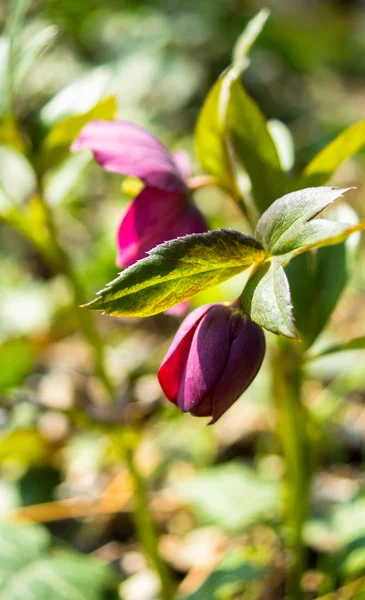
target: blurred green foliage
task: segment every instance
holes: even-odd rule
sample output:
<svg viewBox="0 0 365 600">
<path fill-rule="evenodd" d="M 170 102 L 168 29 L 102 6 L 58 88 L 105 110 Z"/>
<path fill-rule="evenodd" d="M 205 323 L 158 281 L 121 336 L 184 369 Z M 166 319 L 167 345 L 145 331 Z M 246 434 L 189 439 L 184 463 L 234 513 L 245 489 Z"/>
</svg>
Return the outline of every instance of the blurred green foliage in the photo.
<svg viewBox="0 0 365 600">
<path fill-rule="evenodd" d="M 78 276 L 89 298 L 115 276 L 115 234 L 122 214 L 131 199 L 120 191 L 121 178 L 104 172 L 86 156 L 68 154 L 68 146 L 88 117 L 113 118 L 115 102 L 118 118 L 133 120 L 158 134 L 172 150 L 182 147 L 193 156 L 195 173 L 199 173 L 193 147 L 193 129 L 204 98 L 221 71 L 229 64 L 233 43 L 261 4 L 252 0 L 185 1 L 47 0 L 23 5 L 25 15 L 15 14 L 14 58 L 8 63 L 9 25 L 0 36 L 0 88 L 2 101 L 0 131 L 0 476 L 0 599 L 26 598 L 38 599 L 99 600 L 115 598 L 150 600 L 157 597 L 156 584 L 136 540 L 131 513 L 130 488 L 115 430 L 119 423 L 136 426 L 139 436 L 138 460 L 151 488 L 152 510 L 161 535 L 161 547 L 185 598 L 240 598 L 281 597 L 283 556 L 277 488 L 284 469 L 273 434 L 273 410 L 265 368 L 247 394 L 214 430 L 179 414 L 163 399 L 154 374 L 177 324 L 166 314 L 139 321 L 99 318 L 98 325 L 106 342 L 108 372 L 119 393 L 115 406 L 107 406 L 87 345 L 79 333 L 79 318 L 71 306 L 71 296 L 38 202 L 41 194 L 52 208 L 63 245 L 73 257 Z M 251 55 L 251 62 L 243 77 L 245 87 L 271 124 L 283 170 L 295 175 L 344 128 L 365 118 L 365 9 L 362 2 L 270 0 L 272 14 Z M 342 355 L 332 354 L 308 364 L 305 392 L 319 469 L 313 488 L 311 516 L 306 528 L 306 542 L 311 551 L 311 575 L 303 582 L 312 598 L 340 588 L 364 573 L 364 537 L 360 525 L 364 518 L 364 353 L 356 350 Z M 319 335 L 332 309 L 316 297 L 317 318 L 309 331 L 297 318 L 298 329 L 307 331 L 315 353 L 342 340 L 365 335 L 365 248 L 360 248 L 355 272 L 351 267 L 354 247 L 322 249 L 314 266 L 308 254 L 294 260 L 288 270 L 294 283 L 296 261 L 308 260 L 308 279 L 334 286 L 333 297 L 341 296 L 345 281 L 349 284 L 325 332 Z M 238 209 L 215 189 L 198 190 L 195 197 L 213 227 L 246 228 Z M 332 180 L 337 185 L 357 185 L 351 204 L 364 217 L 364 150 L 343 164 Z M 201 295 L 195 302 L 234 299 L 243 285 L 242 277 Z M 325 252 L 331 253 L 333 271 L 324 272 L 320 264 Z M 309 303 L 300 280 L 293 291 L 305 307 Z M 13 104 L 21 133 L 6 115 L 9 104 Z M 9 527 L 26 519 L 38 525 Z M 0 7 L 2 26 L 9 6 Z M 307 177 L 323 173 L 312 165 Z M 39 506 L 36 515 L 20 511 Z M 336 162 L 337 152 L 325 164 Z"/>
</svg>

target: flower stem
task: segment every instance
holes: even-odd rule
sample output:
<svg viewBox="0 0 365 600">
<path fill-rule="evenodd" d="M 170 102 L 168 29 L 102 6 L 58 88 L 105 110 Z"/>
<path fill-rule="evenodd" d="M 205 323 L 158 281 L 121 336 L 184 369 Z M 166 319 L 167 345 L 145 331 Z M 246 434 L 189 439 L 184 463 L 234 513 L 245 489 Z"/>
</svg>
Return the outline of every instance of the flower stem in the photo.
<svg viewBox="0 0 365 600">
<path fill-rule="evenodd" d="M 289 342 L 279 339 L 277 348 L 274 353 L 272 368 L 273 372 L 273 389 L 277 407 L 277 431 L 286 467 L 284 479 L 284 514 L 287 555 L 287 573 L 286 584 L 287 598 L 299 600 L 303 597 L 301 582 L 302 576 L 306 568 L 306 550 L 303 541 L 303 527 L 307 517 L 309 500 L 309 489 L 311 474 L 311 463 L 310 444 L 308 438 L 308 418 L 302 402 L 302 376 L 300 364 L 300 351 Z"/>
</svg>

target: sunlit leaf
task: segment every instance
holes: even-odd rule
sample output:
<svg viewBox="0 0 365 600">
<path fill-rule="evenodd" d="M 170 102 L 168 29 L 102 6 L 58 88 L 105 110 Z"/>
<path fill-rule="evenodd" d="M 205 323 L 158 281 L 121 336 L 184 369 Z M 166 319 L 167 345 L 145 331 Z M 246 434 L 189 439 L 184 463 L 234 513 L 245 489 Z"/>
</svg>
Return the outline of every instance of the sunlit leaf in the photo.
<svg viewBox="0 0 365 600">
<path fill-rule="evenodd" d="M 337 303 L 349 279 L 357 253 L 360 238 L 359 234 L 354 234 L 343 243 L 334 246 L 324 247 L 297 256 L 285 268 L 289 282 L 293 302 L 295 322 L 301 338 L 307 347 L 311 346 L 325 326 Z M 338 221 L 343 221 L 355 225 L 359 222 L 357 215 L 349 206 L 342 204 L 331 209 L 331 217 Z"/>
<path fill-rule="evenodd" d="M 69 147 L 81 130 L 89 121 L 99 119 L 106 120 L 110 120 L 115 117 L 117 109 L 116 101 L 114 97 L 109 97 L 100 101 L 91 109 L 84 113 L 68 117 L 57 123 L 50 131 L 43 142 L 41 150 L 41 162 L 44 168 L 48 168 L 53 166 L 65 158 L 69 153 Z"/>
<path fill-rule="evenodd" d="M 5 25 L 5 36 L 7 46 L 4 58 L 5 58 L 4 81 L 1 87 L 3 88 L 0 100 L 0 114 L 4 115 L 12 113 L 12 108 L 15 84 L 19 65 L 19 56 L 22 50 L 16 47 L 16 41 L 23 27 L 25 17 L 31 0 L 15 0 L 8 4 L 8 12 Z"/>
<path fill-rule="evenodd" d="M 298 188 L 316 185 L 322 185 L 328 181 L 344 160 L 354 155 L 365 146 L 365 121 L 361 121 L 349 127 L 342 132 L 331 142 L 317 154 L 307 166 L 296 182 L 296 187 Z"/>
<path fill-rule="evenodd" d="M 274 259 L 270 262 L 264 263 L 257 268 L 246 284 L 241 297 L 242 304 L 245 311 L 253 321 L 271 332 L 295 339 L 297 336 L 294 324 L 291 296 L 287 278 L 283 269 L 279 262 Z"/>
<path fill-rule="evenodd" d="M 345 342 L 333 344 L 322 350 L 318 353 L 311 355 L 311 354 L 307 356 L 307 360 L 315 360 L 320 357 L 329 355 L 330 354 L 339 353 L 356 350 L 365 350 L 365 336 L 361 336 L 352 339 Z"/>
<path fill-rule="evenodd" d="M 252 470 L 242 464 L 233 462 L 209 469 L 185 481 L 178 485 L 178 493 L 193 509 L 203 524 L 218 525 L 229 531 L 241 531 L 254 524 L 267 522 L 275 516 L 278 506 L 278 489 L 275 481 L 258 475 Z"/>
<path fill-rule="evenodd" d="M 266 211 L 259 221 L 256 230 L 256 237 L 272 255 L 282 255 L 282 264 L 286 263 L 296 255 L 309 249 L 324 246 L 337 244 L 343 241 L 350 235 L 365 228 L 365 220 L 356 224 L 342 223 L 321 219 L 312 220 L 320 212 L 334 201 L 343 195 L 349 189 L 337 189 L 329 187 L 320 187 L 316 188 L 310 188 L 290 193 L 275 201 L 273 205 Z"/>
<path fill-rule="evenodd" d="M 19 600 L 25 597 L 30 600 L 89 600 L 101 600 L 109 582 L 109 572 L 103 564 L 95 559 L 75 552 L 61 551 L 50 553 L 50 538 L 45 528 L 37 526 L 17 527 L 11 527 L 0 525 L 0 600 Z"/>
<path fill-rule="evenodd" d="M 153 249 L 148 257 L 139 261 L 124 271 L 101 292 L 96 299 L 87 305 L 90 308 L 102 310 L 106 313 L 118 316 L 149 316 L 163 311 L 191 297 L 201 291 L 214 286 L 243 271 L 253 264 L 264 259 L 264 252 L 261 246 L 254 238 L 233 230 L 220 230 L 202 234 L 188 235 L 160 245 Z"/>
<path fill-rule="evenodd" d="M 284 171 L 290 171 L 294 165 L 295 161 L 295 150 L 293 137 L 289 128 L 281 121 L 274 119 L 272 119 L 267 122 L 267 126 L 270 134 L 274 141 L 280 161 L 282 167 Z"/>
<path fill-rule="evenodd" d="M 251 191 L 257 208 L 260 213 L 264 212 L 275 200 L 286 191 L 287 178 L 282 168 L 276 147 L 268 129 L 267 123 L 264 116 L 258 106 L 241 85 L 239 81 L 234 81 L 230 88 L 230 99 L 228 109 L 228 138 L 231 145 L 231 159 L 235 173 L 241 168 L 248 174 L 252 187 Z"/>
<path fill-rule="evenodd" d="M 11 339 L 0 345 L 0 392 L 3 392 L 13 387 L 21 384 L 23 380 L 29 372 L 32 366 L 33 358 L 31 345 L 27 339 Z"/>
<path fill-rule="evenodd" d="M 229 145 L 228 134 L 231 129 L 235 129 L 238 125 L 237 116 L 238 112 L 245 120 L 245 106 L 238 94 L 232 97 L 232 86 L 239 78 L 248 65 L 248 53 L 262 30 L 269 14 L 267 10 L 262 10 L 251 20 L 238 40 L 233 53 L 233 65 L 221 75 L 208 94 L 198 119 L 195 134 L 195 144 L 198 157 L 205 170 L 217 179 L 217 183 L 234 195 L 237 193 L 234 171 Z M 248 121 L 252 130 L 251 122 L 252 116 L 258 109 L 252 100 L 248 98 L 247 102 L 252 111 Z M 235 104 L 239 101 L 239 105 L 231 114 L 229 108 L 232 102 Z M 241 125 L 241 137 L 245 126 Z M 273 144 L 271 138 L 269 143 Z M 255 142 L 259 141 L 258 137 Z"/>
<path fill-rule="evenodd" d="M 246 588 L 250 582 L 256 582 L 264 575 L 265 571 L 263 567 L 248 560 L 244 555 L 243 551 L 231 551 L 226 554 L 215 570 L 211 572 L 201 586 L 194 592 L 180 599 L 183 600 L 200 600 L 205 599 L 218 600 L 224 597 L 232 597 L 233 592 L 239 592 Z"/>
</svg>

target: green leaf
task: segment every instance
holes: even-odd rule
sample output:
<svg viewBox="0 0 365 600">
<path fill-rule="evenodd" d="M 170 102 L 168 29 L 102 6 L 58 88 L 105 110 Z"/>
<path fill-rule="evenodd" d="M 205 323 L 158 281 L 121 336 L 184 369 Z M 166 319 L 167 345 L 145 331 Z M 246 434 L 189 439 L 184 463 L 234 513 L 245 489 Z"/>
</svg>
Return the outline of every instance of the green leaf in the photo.
<svg viewBox="0 0 365 600">
<path fill-rule="evenodd" d="M 310 185 L 322 185 L 328 181 L 343 161 L 354 155 L 365 146 L 365 120 L 357 123 L 349 127 L 341 133 L 312 159 L 296 182 L 296 188 L 306 187 Z"/>
<path fill-rule="evenodd" d="M 266 8 L 263 8 L 249 21 L 244 30 L 237 40 L 234 47 L 232 55 L 233 61 L 233 67 L 241 74 L 246 67 L 248 54 L 262 31 L 270 15 L 270 11 Z"/>
<path fill-rule="evenodd" d="M 92 108 L 84 113 L 67 117 L 55 125 L 50 131 L 43 141 L 40 158 L 43 168 L 49 168 L 54 166 L 66 158 L 69 153 L 70 146 L 81 130 L 89 121 L 97 119 L 110 120 L 114 118 L 117 110 L 116 98 L 111 96 L 100 101 Z"/>
<path fill-rule="evenodd" d="M 247 590 L 247 583 L 256 582 L 265 574 L 265 569 L 259 565 L 249 561 L 242 550 L 234 550 L 227 553 L 216 569 L 209 574 L 207 578 L 197 590 L 187 596 L 184 596 L 182 600 L 201 600 L 206 599 L 217 600 L 228 597 L 229 598 L 233 597 L 230 592 Z"/>
<path fill-rule="evenodd" d="M 205 171 L 216 178 L 218 185 L 227 190 L 230 194 L 236 195 L 236 190 L 230 158 L 228 152 L 226 137 L 227 129 L 225 114 L 222 119 L 220 115 L 220 103 L 225 91 L 225 79 L 222 75 L 209 92 L 198 118 L 195 131 L 195 145 L 197 156 Z"/>
<path fill-rule="evenodd" d="M 365 350 L 365 336 L 359 336 L 361 337 L 354 338 L 345 342 L 334 344 L 326 348 L 315 354 L 309 354 L 306 358 L 307 361 L 311 360 L 315 360 L 321 357 L 331 354 L 344 352 L 356 350 Z"/>
<path fill-rule="evenodd" d="M 16 47 L 17 38 L 21 32 L 24 22 L 26 14 L 30 4 L 30 0 L 15 0 L 9 4 L 5 27 L 5 34 L 8 40 L 8 47 L 6 59 L 6 65 L 4 73 L 4 82 L 2 82 L 0 114 L 4 115 L 12 113 L 13 98 L 15 85 L 19 64 L 19 56 L 22 50 Z"/>
<path fill-rule="evenodd" d="M 262 30 L 269 14 L 264 8 L 251 20 L 238 40 L 233 53 L 233 65 L 221 75 L 208 94 L 197 121 L 195 133 L 195 143 L 197 155 L 202 165 L 207 172 L 217 179 L 218 184 L 234 195 L 237 193 L 231 161 L 227 135 L 229 128 L 228 106 L 231 101 L 231 86 L 241 75 L 248 65 L 248 53 Z"/>
<path fill-rule="evenodd" d="M 245 311 L 255 323 L 276 334 L 281 334 L 287 337 L 293 338 L 297 338 L 293 317 L 291 296 L 288 281 L 283 268 L 277 260 L 274 259 L 269 262 L 265 262 L 256 269 L 248 281 L 244 289 L 241 297 L 242 305 Z"/>
<path fill-rule="evenodd" d="M 309 249 L 322 246 L 338 244 L 346 239 L 350 234 L 365 228 L 365 220 L 354 225 L 319 219 L 312 221 L 314 217 L 335 200 L 342 196 L 349 189 L 336 189 L 329 187 L 319 187 L 317 188 L 310 188 L 290 193 L 275 201 L 259 220 L 256 230 L 256 236 L 270 254 L 283 256 L 282 262 L 286 263 L 296 255 Z"/>
<path fill-rule="evenodd" d="M 148 257 L 139 261 L 124 271 L 103 290 L 99 293 L 97 298 L 86 306 L 93 309 L 97 309 L 116 316 L 149 316 L 162 312 L 204 290 L 214 286 L 232 277 L 265 258 L 265 254 L 261 245 L 254 238 L 233 230 L 220 230 L 207 233 L 189 235 L 162 244 L 151 250 Z"/>
<path fill-rule="evenodd" d="M 264 212 L 275 200 L 287 190 L 287 176 L 283 170 L 275 144 L 270 134 L 266 120 L 260 109 L 238 81 L 233 81 L 230 88 L 230 99 L 228 107 L 228 138 L 231 145 L 230 155 L 234 172 L 238 175 L 240 169 L 246 171 L 251 181 L 251 190 L 257 208 L 260 213 Z"/>
<path fill-rule="evenodd" d="M 232 462 L 217 467 L 213 467 L 179 484 L 177 490 L 179 496 L 192 507 L 202 524 L 209 525 L 216 525 L 232 532 L 242 531 L 257 523 L 266 523 L 276 517 L 278 508 L 278 490 L 277 481 L 260 476 L 251 469 L 238 462 Z"/>
<path fill-rule="evenodd" d="M 295 257 L 285 269 L 288 277 L 293 303 L 296 326 L 305 345 L 309 348 L 325 326 L 337 303 L 346 285 L 356 257 L 360 236 L 355 234 L 344 242 L 335 246 L 321 248 Z M 346 221 L 354 225 L 359 222 L 356 213 L 347 205 L 340 205 L 331 210 L 331 217 L 341 221 Z"/>
<path fill-rule="evenodd" d="M 50 538 L 45 528 L 36 526 L 12 527 L 0 525 L 0 600 L 49 600 L 101 600 L 108 584 L 109 572 L 102 563 L 94 559 L 75 552 L 55 552 L 50 556 Z"/>
<path fill-rule="evenodd" d="M 0 345 L 0 392 L 4 392 L 13 387 L 20 385 L 31 369 L 33 361 L 33 355 L 31 346 L 28 340 L 24 338 L 25 339 L 17 339 L 9 340 Z"/>
</svg>

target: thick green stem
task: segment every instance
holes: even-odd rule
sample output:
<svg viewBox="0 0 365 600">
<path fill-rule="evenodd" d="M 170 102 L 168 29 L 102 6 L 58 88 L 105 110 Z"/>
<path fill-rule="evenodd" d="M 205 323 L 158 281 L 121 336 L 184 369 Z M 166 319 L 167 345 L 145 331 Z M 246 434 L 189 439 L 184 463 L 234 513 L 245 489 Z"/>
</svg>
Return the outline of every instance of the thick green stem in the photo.
<svg viewBox="0 0 365 600">
<path fill-rule="evenodd" d="M 306 553 L 303 541 L 303 528 L 308 512 L 311 465 L 310 445 L 308 441 L 308 420 L 305 408 L 302 402 L 302 376 L 300 364 L 300 350 L 286 341 L 278 340 L 278 346 L 274 352 L 273 363 L 273 386 L 277 409 L 277 431 L 286 467 L 284 479 L 284 510 L 286 541 L 286 545 L 288 553 L 286 589 L 288 598 L 298 600 L 302 598 L 301 578 L 306 568 Z"/>
</svg>

